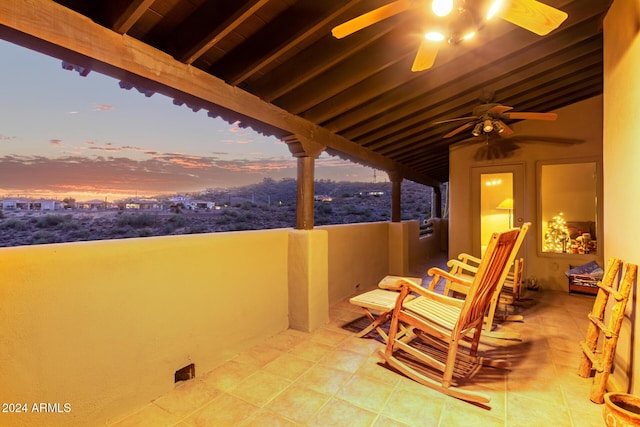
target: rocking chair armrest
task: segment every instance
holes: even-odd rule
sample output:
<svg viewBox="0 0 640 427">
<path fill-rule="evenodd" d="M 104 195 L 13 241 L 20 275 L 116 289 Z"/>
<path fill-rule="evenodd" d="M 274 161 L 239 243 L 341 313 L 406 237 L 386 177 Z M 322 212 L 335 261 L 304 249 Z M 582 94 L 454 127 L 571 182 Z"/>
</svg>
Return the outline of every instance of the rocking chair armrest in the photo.
<svg viewBox="0 0 640 427">
<path fill-rule="evenodd" d="M 458 259 L 462 262 L 466 264 L 470 263 L 468 262 L 470 261 L 474 263 L 475 264 L 479 265 L 481 261 L 481 259 L 469 254 L 465 253 L 461 253 L 458 255 Z"/>
<path fill-rule="evenodd" d="M 472 284 L 472 280 L 466 279 L 462 277 L 455 275 L 436 267 L 433 267 L 428 270 L 428 275 L 434 277 L 432 283 L 440 280 L 440 278 L 444 278 L 449 281 L 454 282 L 458 284 L 465 285 L 470 287 Z"/>
<path fill-rule="evenodd" d="M 381 281 L 378 286 L 382 289 L 398 291 L 402 289 L 403 285 L 408 286 L 413 292 L 417 289 L 423 289 L 421 285 L 415 281 L 410 278 L 404 277 L 397 277 L 397 279 L 393 281 Z"/>
<path fill-rule="evenodd" d="M 424 297 L 444 304 L 453 306 L 458 307 L 462 307 L 464 303 L 464 300 L 443 295 L 434 291 L 430 289 L 425 289 L 424 287 L 418 286 L 416 287 L 413 283 L 403 282 L 403 286 L 409 286 L 411 291 L 418 295 L 420 297 Z"/>
<path fill-rule="evenodd" d="M 476 266 L 470 265 L 455 259 L 452 259 L 447 262 L 447 266 L 449 267 L 452 274 L 462 273 L 466 271 L 474 274 L 477 273 L 478 267 Z"/>
</svg>

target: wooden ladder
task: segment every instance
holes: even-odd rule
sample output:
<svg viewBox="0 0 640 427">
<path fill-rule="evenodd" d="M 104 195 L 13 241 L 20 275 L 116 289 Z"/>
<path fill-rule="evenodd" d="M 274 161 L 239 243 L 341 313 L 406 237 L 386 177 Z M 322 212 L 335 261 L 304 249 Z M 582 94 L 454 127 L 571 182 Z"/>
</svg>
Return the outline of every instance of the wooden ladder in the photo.
<svg viewBox="0 0 640 427">
<path fill-rule="evenodd" d="M 590 321 L 587 331 L 585 340 L 580 343 L 582 350 L 581 360 L 578 372 L 581 377 L 590 377 L 592 368 L 596 370 L 590 393 L 590 400 L 596 403 L 603 403 L 603 397 L 613 361 L 626 306 L 637 272 L 637 265 L 623 262 L 619 259 L 613 258 L 609 260 L 602 282 L 598 283 L 598 292 L 591 313 L 587 315 Z M 605 323 L 605 310 L 610 296 L 614 298 L 607 325 Z M 627 267 L 622 280 L 616 288 L 615 283 L 619 281 L 618 277 L 623 264 Z M 601 351 L 596 350 L 599 338 L 602 333 L 604 340 Z"/>
</svg>

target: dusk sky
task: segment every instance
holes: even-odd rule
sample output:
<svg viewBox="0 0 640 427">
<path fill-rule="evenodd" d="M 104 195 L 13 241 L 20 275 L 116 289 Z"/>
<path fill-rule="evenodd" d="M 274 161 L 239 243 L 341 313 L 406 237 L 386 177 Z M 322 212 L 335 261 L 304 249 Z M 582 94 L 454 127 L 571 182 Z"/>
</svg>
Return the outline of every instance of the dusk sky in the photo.
<svg viewBox="0 0 640 427">
<path fill-rule="evenodd" d="M 97 198 L 111 201 L 129 196 L 148 196 L 198 191 L 210 188 L 235 187 L 262 181 L 266 176 L 275 179 L 296 178 L 296 161 L 282 142 L 217 118 L 209 118 L 206 111 L 194 112 L 186 106 L 175 106 L 170 98 L 157 94 L 147 98 L 135 89 L 125 90 L 120 88 L 116 79 L 92 72 L 84 78 L 76 72 L 63 69 L 61 60 L 0 40 L 0 55 L 2 62 L 0 69 L 0 196 L 73 197 L 79 201 Z M 316 162 L 316 179 L 330 179 L 338 181 L 373 181 L 374 170 L 323 154 Z M 387 175 L 378 171 L 379 180 L 387 180 Z"/>
</svg>

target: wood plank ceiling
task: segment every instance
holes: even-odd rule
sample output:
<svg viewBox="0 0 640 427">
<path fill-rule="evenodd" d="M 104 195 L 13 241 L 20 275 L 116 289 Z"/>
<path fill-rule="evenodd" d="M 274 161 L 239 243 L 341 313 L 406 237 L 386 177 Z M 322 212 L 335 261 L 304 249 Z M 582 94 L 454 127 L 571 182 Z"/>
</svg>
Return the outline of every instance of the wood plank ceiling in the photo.
<svg viewBox="0 0 640 427">
<path fill-rule="evenodd" d="M 87 17 L 94 23 L 112 32 L 132 38 L 183 64 L 193 67 L 226 83 L 230 91 L 258 104 L 275 106 L 274 111 L 284 114 L 284 121 L 308 126 L 314 139 L 332 154 L 389 171 L 398 171 L 407 178 L 428 185 L 449 181 L 449 145 L 471 137 L 469 131 L 444 140 L 443 135 L 455 128 L 457 123 L 434 125 L 434 121 L 467 115 L 491 93 L 492 101 L 515 107 L 514 111 L 547 112 L 602 93 L 603 87 L 602 20 L 612 0 L 542 0 L 547 4 L 565 11 L 570 16 L 558 29 L 543 38 L 501 19 L 488 23 L 469 44 L 441 48 L 433 68 L 418 73 L 410 70 L 418 44 L 419 21 L 414 13 L 404 12 L 339 40 L 331 36 L 331 27 L 389 2 L 382 0 L 114 0 L 107 1 L 56 0 L 55 19 L 60 19 L 67 8 Z M 193 92 L 184 96 L 184 101 L 209 110 L 229 121 L 239 120 L 261 132 L 286 138 L 293 132 L 277 120 L 267 120 L 247 106 L 246 101 L 220 107 Z M 12 5 L 6 13 L 15 13 L 29 1 L 9 0 Z M 3 31 L 0 20 L 0 37 L 21 42 L 14 32 Z M 26 25 L 20 31 L 36 33 Z M 99 43 L 112 43 L 109 38 Z"/>
</svg>

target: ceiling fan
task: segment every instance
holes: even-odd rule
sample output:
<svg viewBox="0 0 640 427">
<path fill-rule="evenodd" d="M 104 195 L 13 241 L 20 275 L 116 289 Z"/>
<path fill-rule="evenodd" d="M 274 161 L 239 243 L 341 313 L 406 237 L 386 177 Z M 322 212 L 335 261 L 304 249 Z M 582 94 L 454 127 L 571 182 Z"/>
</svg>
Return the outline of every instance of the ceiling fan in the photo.
<svg viewBox="0 0 640 427">
<path fill-rule="evenodd" d="M 457 44 L 473 37 L 477 31 L 488 21 L 494 17 L 499 17 L 539 35 L 545 35 L 557 28 L 568 17 L 567 13 L 535 0 L 397 0 L 345 22 L 333 28 L 332 32 L 333 36 L 340 39 L 376 23 L 408 10 L 414 10 L 423 16 L 425 34 L 421 41 L 411 69 L 415 72 L 431 68 L 434 62 L 440 46 L 445 40 L 450 44 Z"/>
<path fill-rule="evenodd" d="M 465 122 L 442 137 L 447 138 L 452 137 L 469 128 L 473 127 L 472 134 L 475 137 L 485 134 L 497 134 L 502 137 L 508 137 L 512 135 L 513 131 L 505 122 L 505 120 L 539 120 L 552 121 L 557 119 L 557 113 L 523 112 L 510 112 L 514 108 L 496 103 L 489 103 L 487 104 L 482 104 L 474 108 L 471 116 L 466 116 L 434 122 L 434 124 L 438 124 L 458 122 Z"/>
</svg>

